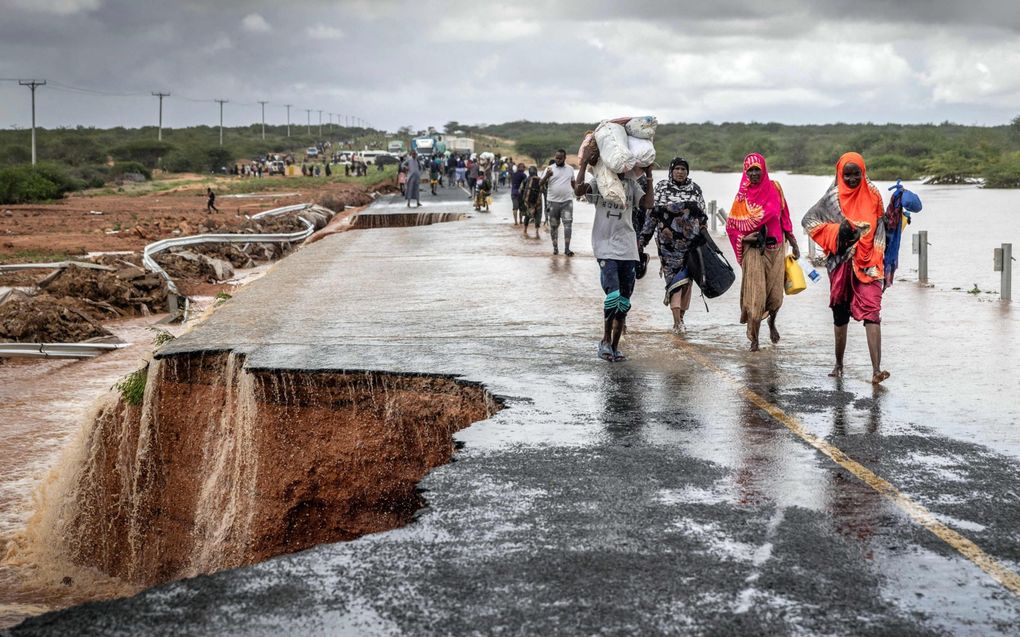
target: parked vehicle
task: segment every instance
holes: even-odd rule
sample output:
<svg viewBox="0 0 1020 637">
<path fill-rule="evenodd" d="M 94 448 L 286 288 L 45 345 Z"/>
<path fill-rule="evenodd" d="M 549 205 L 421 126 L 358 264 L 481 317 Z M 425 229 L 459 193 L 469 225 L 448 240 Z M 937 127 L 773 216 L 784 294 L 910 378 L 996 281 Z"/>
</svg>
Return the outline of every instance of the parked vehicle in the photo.
<svg viewBox="0 0 1020 637">
<path fill-rule="evenodd" d="M 465 137 L 457 137 L 447 136 L 445 139 L 447 150 L 453 153 L 463 155 L 469 155 L 474 153 L 475 147 L 474 139 Z"/>
<path fill-rule="evenodd" d="M 310 158 L 318 157 L 319 151 L 317 147 L 308 147 L 306 150 L 306 156 Z"/>
<path fill-rule="evenodd" d="M 380 150 L 365 150 L 358 153 L 364 162 L 369 165 L 377 165 L 376 159 L 381 156 L 392 157 L 391 152 Z"/>
<path fill-rule="evenodd" d="M 285 174 L 286 167 L 284 162 L 279 160 L 276 160 L 268 162 L 268 174 L 271 175 L 279 174 L 281 175 Z"/>
<path fill-rule="evenodd" d="M 435 140 L 431 137 L 418 137 L 411 140 L 411 148 L 417 152 L 421 156 L 430 156 L 433 154 L 435 146 Z"/>
</svg>

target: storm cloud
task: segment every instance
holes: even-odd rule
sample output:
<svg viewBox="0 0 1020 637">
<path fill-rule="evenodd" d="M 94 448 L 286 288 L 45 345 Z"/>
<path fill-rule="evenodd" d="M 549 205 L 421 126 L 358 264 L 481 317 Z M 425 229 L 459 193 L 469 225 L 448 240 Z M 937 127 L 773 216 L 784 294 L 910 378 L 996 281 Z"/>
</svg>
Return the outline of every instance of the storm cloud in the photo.
<svg viewBox="0 0 1020 637">
<path fill-rule="evenodd" d="M 1020 111 L 1020 13 L 1010 1 L 813 2 L 808 0 L 763 2 L 612 2 L 608 0 L 523 3 L 353 1 L 349 2 L 225 0 L 215 2 L 128 0 L 0 0 L 0 79 L 0 125 L 24 127 L 30 122 L 29 93 L 10 79 L 41 78 L 50 83 L 38 91 L 38 115 L 41 126 L 141 126 L 155 123 L 156 103 L 151 91 L 171 91 L 163 110 L 167 127 L 218 122 L 217 97 L 230 100 L 224 111 L 227 125 L 249 124 L 259 119 L 258 100 L 268 100 L 267 122 L 284 123 L 287 102 L 294 123 L 318 122 L 318 112 L 358 116 L 380 128 L 440 126 L 447 121 L 490 123 L 512 120 L 589 121 L 627 113 L 652 113 L 664 121 L 917 122 L 1006 123 Z"/>
</svg>

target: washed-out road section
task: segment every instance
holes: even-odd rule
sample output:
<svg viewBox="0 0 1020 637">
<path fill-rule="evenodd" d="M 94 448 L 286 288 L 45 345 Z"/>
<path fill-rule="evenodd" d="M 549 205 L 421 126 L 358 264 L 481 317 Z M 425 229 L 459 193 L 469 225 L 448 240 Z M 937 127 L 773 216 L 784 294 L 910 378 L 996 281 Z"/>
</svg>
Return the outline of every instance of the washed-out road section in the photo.
<svg viewBox="0 0 1020 637">
<path fill-rule="evenodd" d="M 361 370 L 450 375 L 481 384 L 505 401 L 505 409 L 455 435 L 462 446 L 452 463 L 436 469 L 420 483 L 428 504 L 408 527 L 269 559 L 261 564 L 163 585 L 131 598 L 85 605 L 27 620 L 12 634 L 314 634 L 609 633 L 678 632 L 694 634 L 1013 634 L 1020 623 L 1020 597 L 872 486 L 804 441 L 810 435 L 889 483 L 1008 572 L 1020 571 L 1020 436 L 1015 398 L 1020 325 L 1008 305 L 898 282 L 886 295 L 884 324 L 886 385 L 872 388 L 862 328 L 852 324 L 846 379 L 830 380 L 832 331 L 824 281 L 786 302 L 780 316 L 781 342 L 752 355 L 736 318 L 739 282 L 706 313 L 698 297 L 688 316 L 688 337 L 671 336 L 655 260 L 637 290 L 623 348 L 630 360 L 613 364 L 596 359 L 602 296 L 589 242 L 591 209 L 575 203 L 574 257 L 553 256 L 547 239 L 525 239 L 510 221 L 508 199 L 499 195 L 493 212 L 478 214 L 449 194 L 434 204 L 425 190 L 423 212 L 467 212 L 463 220 L 424 226 L 354 230 L 326 238 L 289 257 L 226 303 L 208 321 L 163 349 L 161 355 L 218 351 L 244 352 L 248 369 Z M 381 200 L 371 212 L 405 212 L 401 200 Z"/>
</svg>

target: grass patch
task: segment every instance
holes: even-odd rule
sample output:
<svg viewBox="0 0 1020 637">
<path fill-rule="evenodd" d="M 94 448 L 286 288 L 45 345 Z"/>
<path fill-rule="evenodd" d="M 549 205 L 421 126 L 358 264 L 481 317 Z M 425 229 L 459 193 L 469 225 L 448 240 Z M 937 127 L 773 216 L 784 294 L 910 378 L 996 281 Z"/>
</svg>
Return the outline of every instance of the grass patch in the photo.
<svg viewBox="0 0 1020 637">
<path fill-rule="evenodd" d="M 155 327 L 149 329 L 154 332 L 153 345 L 158 348 L 175 339 L 176 337 L 168 331 Z"/>
<path fill-rule="evenodd" d="M 142 404 L 147 378 L 148 364 L 140 369 L 130 373 L 113 386 L 120 392 L 123 399 L 129 405 L 137 406 Z"/>
<path fill-rule="evenodd" d="M 244 179 L 225 185 L 221 185 L 221 189 L 228 194 L 245 194 L 255 192 L 290 191 L 299 190 L 312 186 L 319 186 L 329 183 L 350 183 L 373 187 L 394 180 L 397 173 L 395 165 L 390 165 L 385 167 L 383 171 L 379 171 L 374 167 L 370 167 L 365 177 L 344 176 L 342 166 L 333 167 L 334 173 L 330 176 L 309 177 L 301 176 L 279 176 L 265 177 L 261 179 Z"/>
<path fill-rule="evenodd" d="M 0 256 L 0 263 L 41 263 L 65 261 L 70 260 L 71 256 L 67 252 L 36 249 L 22 249 L 4 256 Z"/>
</svg>

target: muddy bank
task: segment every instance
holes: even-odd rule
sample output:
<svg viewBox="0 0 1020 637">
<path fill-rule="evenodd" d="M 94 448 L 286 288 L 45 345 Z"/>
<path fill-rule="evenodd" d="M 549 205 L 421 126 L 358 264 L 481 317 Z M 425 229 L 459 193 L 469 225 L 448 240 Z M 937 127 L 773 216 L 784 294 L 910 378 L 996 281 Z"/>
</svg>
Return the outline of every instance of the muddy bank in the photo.
<svg viewBox="0 0 1020 637">
<path fill-rule="evenodd" d="M 245 371 L 240 355 L 217 354 L 173 357 L 150 363 L 142 403 L 133 406 L 120 397 L 108 399 L 62 462 L 26 532 L 11 551 L 21 562 L 46 561 L 51 585 L 72 585 L 75 571 L 97 572 L 119 578 L 127 592 L 163 581 L 254 563 L 272 556 L 405 525 L 423 502 L 415 485 L 431 469 L 449 461 L 454 451 L 452 433 L 494 413 L 500 407 L 482 387 L 449 378 L 376 373 Z"/>
<path fill-rule="evenodd" d="M 269 196 L 256 199 L 232 198 L 224 194 L 237 179 L 219 178 L 212 186 L 221 196 L 217 200 L 218 212 L 206 213 L 205 181 L 168 191 L 145 194 L 76 194 L 54 203 L 3 206 L 0 212 L 0 263 L 18 263 L 28 261 L 56 261 L 100 251 L 140 251 L 148 242 L 172 236 L 191 234 L 201 227 L 239 227 L 252 215 L 272 208 L 304 202 L 315 202 L 337 211 L 339 206 L 354 207 L 370 204 L 376 191 L 385 192 L 392 187 L 333 182 L 311 178 L 294 191 L 273 193 L 271 189 L 282 187 L 269 178 L 264 180 Z"/>
<path fill-rule="evenodd" d="M 37 270 L 0 273 L 0 286 L 26 288 L 6 296 L 0 295 L 0 342 L 74 342 L 109 334 L 97 324 L 104 320 L 150 315 L 167 310 L 168 286 L 162 277 L 143 268 L 140 253 L 99 255 L 83 261 L 107 267 L 103 269 L 72 266 L 56 270 Z M 284 257 L 298 246 L 293 243 L 252 243 L 243 244 L 201 244 L 159 253 L 154 258 L 173 280 L 183 295 L 212 295 L 231 287 L 222 283 L 233 278 L 235 268 L 248 268 Z M 305 230 L 306 226 L 299 216 L 318 229 L 324 228 L 334 216 L 332 210 L 316 206 L 295 213 L 258 219 L 246 219 L 242 224 L 182 226 L 189 234 L 291 234 Z M 342 209 L 343 203 L 333 201 Z"/>
</svg>

